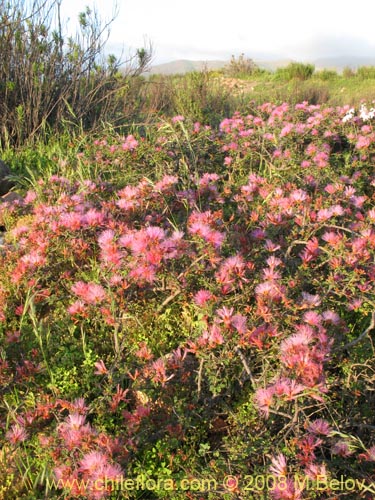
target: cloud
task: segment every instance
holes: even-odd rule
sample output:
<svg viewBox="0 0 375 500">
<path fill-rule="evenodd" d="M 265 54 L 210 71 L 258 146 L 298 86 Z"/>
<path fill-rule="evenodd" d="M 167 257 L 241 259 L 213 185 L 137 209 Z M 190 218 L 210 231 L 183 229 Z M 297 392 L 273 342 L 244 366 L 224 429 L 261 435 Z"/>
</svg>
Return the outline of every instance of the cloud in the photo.
<svg viewBox="0 0 375 500">
<path fill-rule="evenodd" d="M 348 56 L 365 57 L 374 56 L 375 50 L 375 45 L 368 40 L 359 37 L 349 36 L 321 36 L 310 39 L 303 43 L 288 44 L 283 48 L 289 55 L 289 57 L 304 60 L 309 60 L 321 57 L 333 57 Z"/>
</svg>

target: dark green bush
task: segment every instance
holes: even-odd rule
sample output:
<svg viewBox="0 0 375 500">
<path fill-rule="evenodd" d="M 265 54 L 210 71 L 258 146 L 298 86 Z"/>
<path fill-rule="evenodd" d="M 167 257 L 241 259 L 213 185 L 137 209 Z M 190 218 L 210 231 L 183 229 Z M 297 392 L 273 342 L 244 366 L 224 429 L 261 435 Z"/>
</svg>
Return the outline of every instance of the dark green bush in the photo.
<svg viewBox="0 0 375 500">
<path fill-rule="evenodd" d="M 276 72 L 276 77 L 277 79 L 289 81 L 293 79 L 305 80 L 310 78 L 314 74 L 315 66 L 311 64 L 307 64 L 295 62 L 292 62 L 287 66 L 283 68 L 278 68 Z"/>
</svg>

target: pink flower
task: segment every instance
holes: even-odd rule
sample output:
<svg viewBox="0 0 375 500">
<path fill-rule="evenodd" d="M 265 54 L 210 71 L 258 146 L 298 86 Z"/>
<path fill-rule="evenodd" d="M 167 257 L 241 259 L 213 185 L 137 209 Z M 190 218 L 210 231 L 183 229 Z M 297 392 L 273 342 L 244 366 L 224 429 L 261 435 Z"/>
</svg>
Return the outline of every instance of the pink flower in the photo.
<svg viewBox="0 0 375 500">
<path fill-rule="evenodd" d="M 103 360 L 101 360 L 99 361 L 94 363 L 96 370 L 94 373 L 98 375 L 103 375 L 108 373 L 108 371 L 105 365 Z"/>
<path fill-rule="evenodd" d="M 272 465 L 269 469 L 271 473 L 278 477 L 287 475 L 287 462 L 285 456 L 281 453 L 275 457 L 271 458 Z"/>
<path fill-rule="evenodd" d="M 261 283 L 255 287 L 255 293 L 257 297 L 263 300 L 276 300 L 282 298 L 283 294 L 280 286 L 276 282 L 272 281 L 266 281 Z"/>
<path fill-rule="evenodd" d="M 80 300 L 77 300 L 67 308 L 68 313 L 72 315 L 84 315 L 86 312 L 86 306 L 84 302 Z"/>
<path fill-rule="evenodd" d="M 313 434 L 319 434 L 327 436 L 330 434 L 331 430 L 329 424 L 326 420 L 322 419 L 318 419 L 316 420 L 311 422 L 308 426 L 307 431 Z"/>
<path fill-rule="evenodd" d="M 347 307 L 348 310 L 352 311 L 359 310 L 361 307 L 363 303 L 363 300 L 359 298 L 356 298 L 349 302 L 349 303 Z"/>
<path fill-rule="evenodd" d="M 314 295 L 306 292 L 302 292 L 302 301 L 301 306 L 306 307 L 318 307 L 321 303 L 321 299 L 319 295 Z"/>
<path fill-rule="evenodd" d="M 26 195 L 24 199 L 24 203 L 26 204 L 30 204 L 34 202 L 35 201 L 37 197 L 37 193 L 33 191 L 29 190 Z"/>
<path fill-rule="evenodd" d="M 85 302 L 89 304 L 95 305 L 102 302 L 106 299 L 106 293 L 102 286 L 94 283 L 93 282 L 87 283 L 79 281 L 72 285 L 71 290 Z"/>
<path fill-rule="evenodd" d="M 130 136 L 127 136 L 123 144 L 122 145 L 122 149 L 125 150 L 130 150 L 130 151 L 134 150 L 138 146 L 138 142 L 134 137 L 133 135 L 128 135 Z"/>
<path fill-rule="evenodd" d="M 241 287 L 243 281 L 245 283 L 249 280 L 245 277 L 246 269 L 246 265 L 241 255 L 234 255 L 236 256 L 229 257 L 222 263 L 219 269 L 215 275 L 216 279 L 223 287 L 224 294 L 234 290 L 237 283 Z"/>
<path fill-rule="evenodd" d="M 193 299 L 196 305 L 203 307 L 207 304 L 206 303 L 213 299 L 214 297 L 210 291 L 206 290 L 200 290 L 194 295 Z"/>
<path fill-rule="evenodd" d="M 24 427 L 18 424 L 13 424 L 9 430 L 6 434 L 6 439 L 12 443 L 13 444 L 17 444 L 26 440 L 28 436 L 26 431 Z"/>
<path fill-rule="evenodd" d="M 98 470 L 102 470 L 108 461 L 108 456 L 96 451 L 92 451 L 84 455 L 84 456 L 80 462 L 80 471 L 87 473 L 92 474 L 98 471 Z"/>
<path fill-rule="evenodd" d="M 333 231 L 327 231 L 322 235 L 322 239 L 328 243 L 330 245 L 334 247 L 338 245 L 341 241 L 343 238 L 342 234 L 341 233 L 337 233 Z"/>
<path fill-rule="evenodd" d="M 369 219 L 372 223 L 375 223 L 375 209 L 370 209 L 367 214 L 367 215 Z"/>
<path fill-rule="evenodd" d="M 65 212 L 67 213 L 62 213 L 60 216 L 59 225 L 68 229 L 74 231 L 81 229 L 84 224 L 84 219 L 83 215 L 77 212 Z"/>
<path fill-rule="evenodd" d="M 359 135 L 357 139 L 356 146 L 357 149 L 364 149 L 368 148 L 371 144 L 372 141 L 371 138 L 372 137 Z"/>
<path fill-rule="evenodd" d="M 216 313 L 220 319 L 218 319 L 219 324 L 220 323 L 224 323 L 225 326 L 228 327 L 231 325 L 232 315 L 233 317 L 234 309 L 232 308 L 229 309 L 225 306 L 220 309 L 216 311 Z"/>
<path fill-rule="evenodd" d="M 172 123 L 175 123 L 184 121 L 185 117 L 181 115 L 177 115 L 172 118 Z"/>
<path fill-rule="evenodd" d="M 155 192 L 156 191 L 165 191 L 171 189 L 174 185 L 178 183 L 178 179 L 176 176 L 166 175 L 162 178 L 162 180 L 156 183 L 154 187 Z"/>
<path fill-rule="evenodd" d="M 275 487 L 270 491 L 270 495 L 272 499 L 277 500 L 302 500 L 303 484 L 300 488 L 295 480 L 291 478 L 287 478 L 286 481 L 281 484 L 276 483 Z"/>
<path fill-rule="evenodd" d="M 317 312 L 313 311 L 308 311 L 304 314 L 303 319 L 306 323 L 307 323 L 312 326 L 317 326 L 321 324 L 322 318 Z"/>
<path fill-rule="evenodd" d="M 287 123 L 282 129 L 280 133 L 280 137 L 283 137 L 289 135 L 291 131 L 292 131 L 294 127 L 293 123 Z"/>
<path fill-rule="evenodd" d="M 218 346 L 216 345 L 221 345 L 224 343 L 224 339 L 221 333 L 219 326 L 215 325 L 213 325 L 210 329 L 208 333 L 209 333 L 208 338 L 208 343 L 211 348 Z"/>
<path fill-rule="evenodd" d="M 271 405 L 273 402 L 274 389 L 271 385 L 271 387 L 265 389 L 259 388 L 255 393 L 255 397 L 254 397 L 256 405 L 258 406 L 260 412 L 263 413 L 266 418 L 268 418 L 269 414 L 269 410 Z"/>
<path fill-rule="evenodd" d="M 336 312 L 329 310 L 322 312 L 322 317 L 324 322 L 335 324 L 333 325 L 337 325 L 341 322 L 340 317 Z"/>
<path fill-rule="evenodd" d="M 103 213 L 102 212 L 95 209 L 89 209 L 84 215 L 84 220 L 88 226 L 95 227 L 95 226 L 99 226 L 104 223 L 105 217 Z"/>
<path fill-rule="evenodd" d="M 302 392 L 307 388 L 304 385 L 297 383 L 295 379 L 285 378 L 280 379 L 273 385 L 274 395 L 278 397 L 285 396 L 286 401 L 290 401 L 294 399 Z"/>
<path fill-rule="evenodd" d="M 313 464 L 311 463 L 306 466 L 304 470 L 305 470 L 306 476 L 315 481 L 319 479 L 320 480 L 327 477 L 327 472 L 325 464 Z"/>
<path fill-rule="evenodd" d="M 126 211 L 131 210 L 138 206 L 140 199 L 140 193 L 138 187 L 131 186 L 127 186 L 118 192 L 120 199 L 116 201 L 116 205 L 120 208 Z"/>
<path fill-rule="evenodd" d="M 245 334 L 247 331 L 247 327 L 246 323 L 247 321 L 246 317 L 245 317 L 240 314 L 235 314 L 232 318 L 231 322 L 231 326 L 237 330 L 237 332 L 241 334 Z"/>
<path fill-rule="evenodd" d="M 66 421 L 69 428 L 73 430 L 77 430 L 81 427 L 85 425 L 86 416 L 85 418 L 85 416 L 78 413 L 73 413 L 69 415 L 68 416 Z"/>
<path fill-rule="evenodd" d="M 166 366 L 165 361 L 161 358 L 159 358 L 151 364 L 150 370 L 151 372 L 151 378 L 154 383 L 161 383 L 162 386 L 164 386 L 166 382 L 173 378 L 174 376 L 173 374 L 168 377 L 167 378 L 166 371 Z"/>
<path fill-rule="evenodd" d="M 342 441 L 338 441 L 332 446 L 331 450 L 332 454 L 341 456 L 343 457 L 347 457 L 353 454 L 353 450 L 350 449 L 348 444 L 345 441 L 341 440 Z"/>
</svg>

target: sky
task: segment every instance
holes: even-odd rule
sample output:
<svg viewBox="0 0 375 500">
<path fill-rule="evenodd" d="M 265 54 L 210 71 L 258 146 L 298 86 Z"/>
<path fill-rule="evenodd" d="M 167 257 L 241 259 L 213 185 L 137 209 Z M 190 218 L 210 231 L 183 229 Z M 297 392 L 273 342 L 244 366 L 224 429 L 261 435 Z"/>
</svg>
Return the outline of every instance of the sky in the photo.
<svg viewBox="0 0 375 500">
<path fill-rule="evenodd" d="M 118 55 L 122 52 L 126 56 L 151 42 L 153 49 L 153 65 L 179 59 L 202 60 L 229 60 L 232 55 L 238 56 L 242 53 L 255 60 L 267 60 L 291 59 L 299 61 L 310 61 L 320 58 L 346 56 L 366 57 L 375 55 L 375 0 L 180 0 L 117 0 L 118 14 L 111 26 L 111 33 L 107 45 L 108 52 Z M 111 18 L 115 1 L 109 0 L 62 0 L 61 12 L 64 18 L 71 20 L 69 26 L 73 27 L 79 13 L 86 6 L 95 7 L 103 20 Z"/>
</svg>

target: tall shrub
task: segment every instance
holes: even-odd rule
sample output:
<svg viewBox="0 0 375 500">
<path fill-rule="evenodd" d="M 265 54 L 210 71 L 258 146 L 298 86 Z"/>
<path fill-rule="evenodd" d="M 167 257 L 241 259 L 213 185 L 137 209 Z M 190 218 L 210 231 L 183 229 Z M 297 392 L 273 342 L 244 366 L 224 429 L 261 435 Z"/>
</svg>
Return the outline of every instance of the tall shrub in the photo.
<svg viewBox="0 0 375 500">
<path fill-rule="evenodd" d="M 86 128 L 94 127 L 99 121 L 108 119 L 115 114 L 118 104 L 117 92 L 124 84 L 125 76 L 139 75 L 150 61 L 150 54 L 144 50 L 138 51 L 124 76 L 119 74 L 120 61 L 113 56 L 104 57 L 104 48 L 109 32 L 109 28 L 115 17 L 103 24 L 96 12 L 87 8 L 79 14 L 79 27 L 75 36 L 64 36 L 60 13 L 62 0 L 37 0 L 29 3 L 22 0 L 0 0 L 0 51 L 1 55 L 0 74 L 0 140 L 3 147 L 5 143 L 19 145 L 42 130 L 58 131 L 62 123 L 74 121 Z"/>
</svg>

